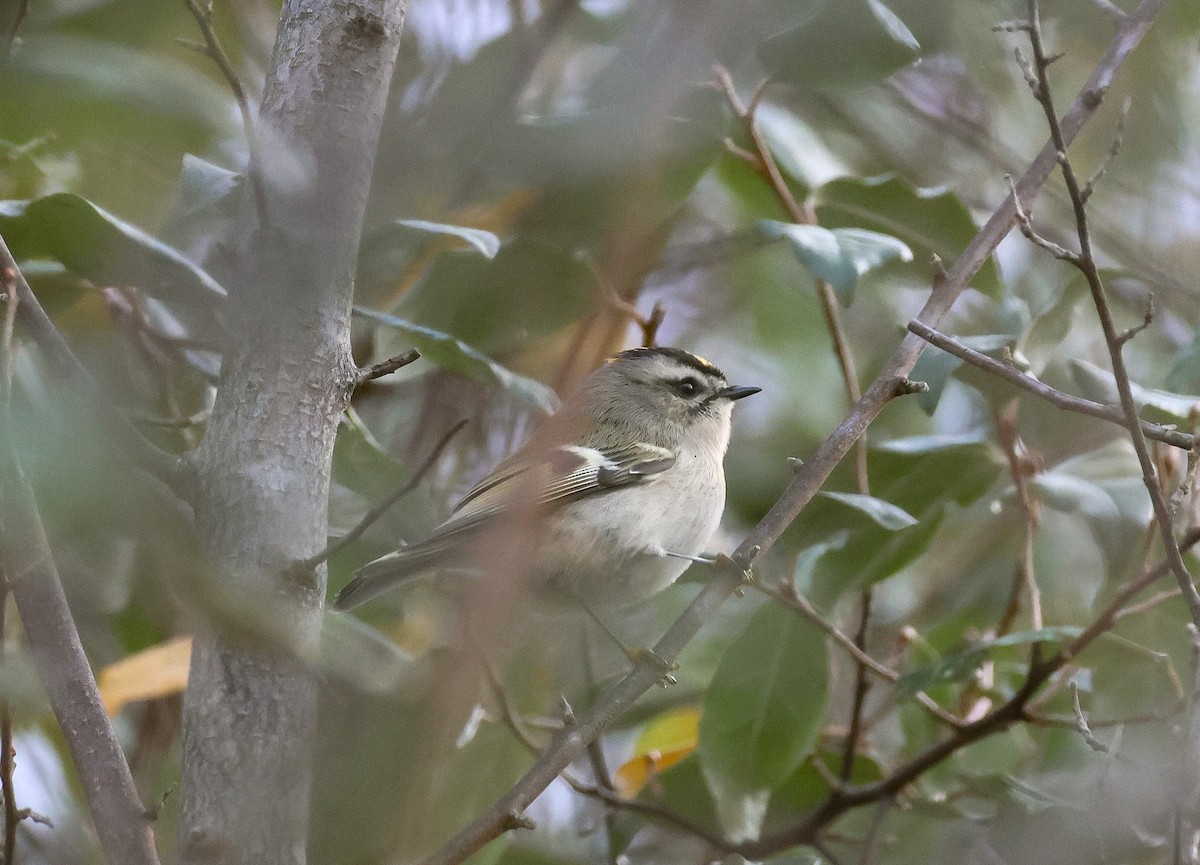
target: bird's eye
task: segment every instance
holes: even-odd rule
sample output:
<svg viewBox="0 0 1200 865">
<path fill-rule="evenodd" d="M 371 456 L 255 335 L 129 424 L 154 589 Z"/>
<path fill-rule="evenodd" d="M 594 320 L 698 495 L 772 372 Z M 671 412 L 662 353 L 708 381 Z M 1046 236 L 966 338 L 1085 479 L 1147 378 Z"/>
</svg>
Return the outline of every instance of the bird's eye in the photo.
<svg viewBox="0 0 1200 865">
<path fill-rule="evenodd" d="M 675 384 L 675 390 L 682 396 L 686 398 L 690 398 L 696 395 L 700 390 L 702 384 L 694 378 L 689 377 L 678 380 Z"/>
</svg>

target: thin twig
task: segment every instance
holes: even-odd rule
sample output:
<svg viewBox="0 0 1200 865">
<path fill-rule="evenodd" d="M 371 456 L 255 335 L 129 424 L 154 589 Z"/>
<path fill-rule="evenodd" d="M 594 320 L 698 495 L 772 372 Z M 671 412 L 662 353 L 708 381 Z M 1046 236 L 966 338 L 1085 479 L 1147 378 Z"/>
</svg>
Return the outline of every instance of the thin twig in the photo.
<svg viewBox="0 0 1200 865">
<path fill-rule="evenodd" d="M 356 540 L 389 509 L 417 486 L 431 469 L 445 448 L 457 433 L 467 425 L 468 419 L 462 419 L 449 429 L 439 441 L 431 452 L 408 480 L 394 492 L 370 509 L 360 522 L 340 538 L 315 555 L 298 563 L 295 567 L 297 573 L 307 573 Z"/>
<path fill-rule="evenodd" d="M 360 387 L 370 381 L 389 375 L 414 362 L 422 356 L 417 349 L 411 349 L 405 352 L 360 370 L 355 386 Z"/>
<path fill-rule="evenodd" d="M 1126 122 L 1131 105 L 1131 98 L 1126 98 L 1121 110 L 1114 135 L 1108 151 L 1085 184 L 1081 192 L 1082 197 L 1085 202 L 1089 200 L 1093 194 L 1098 183 L 1103 177 L 1111 163 L 1117 157 L 1122 145 Z"/>
<path fill-rule="evenodd" d="M 1041 382 L 1011 365 L 976 351 L 918 320 L 911 320 L 907 329 L 936 347 L 953 355 L 1041 398 L 1060 409 L 1086 415 L 1125 426 L 1125 416 L 1119 407 L 1104 404 L 1067 394 Z M 1191 451 L 1196 445 L 1195 436 L 1141 419 L 1140 424 L 1146 436 L 1177 448 Z"/>
<path fill-rule="evenodd" d="M 1024 527 L 1021 558 L 1017 571 L 1017 577 L 1023 585 L 1029 598 L 1030 623 L 1033 630 L 1038 631 L 1043 628 L 1043 621 L 1040 594 L 1037 584 L 1034 561 L 1034 545 L 1040 517 L 1038 503 L 1030 492 L 1028 478 L 1030 461 L 1023 453 L 1023 447 L 1016 424 L 1019 403 L 1014 399 L 1006 408 L 997 413 L 996 421 L 998 436 L 1007 457 L 1010 471 L 1022 512 Z M 1034 643 L 1032 651 L 1037 652 L 1039 644 Z"/>
<path fill-rule="evenodd" d="M 638 308 L 620 295 L 609 279 L 588 256 L 583 256 L 582 260 L 592 274 L 608 306 L 622 316 L 635 324 L 641 332 L 643 347 L 655 347 L 657 343 L 657 333 L 665 319 L 666 308 L 660 299 L 655 301 L 649 315 L 642 314 Z"/>
<path fill-rule="evenodd" d="M 1081 707 L 1078 685 L 1073 680 L 1069 685 L 1076 728 L 1086 743 L 1091 749 L 1100 753 L 1109 753 L 1109 747 L 1095 738 Z"/>
<path fill-rule="evenodd" d="M 868 389 L 835 430 L 797 472 L 782 495 L 731 556 L 718 562 L 714 575 L 653 648 L 657 657 L 670 663 L 735 590 L 761 552 L 771 547 L 809 502 L 873 420 L 894 397 L 896 381 L 909 375 L 926 343 L 914 334 L 905 338 Z M 429 865 L 457 865 L 504 831 L 512 813 L 524 810 L 586 747 L 586 743 L 661 679 L 661 664 L 647 659 L 609 689 L 597 703 L 577 716 L 576 723 L 560 732 L 527 772 L 500 798 L 424 861 Z M 961 748 L 1017 720 L 1030 694 L 1018 693 L 1019 703 L 967 726 L 914 761 L 899 768 L 878 786 L 868 785 L 859 791 L 862 798 L 826 800 L 797 826 L 755 844 L 765 848 L 770 841 L 775 852 L 802 842 L 852 807 L 891 795 Z M 1005 198 L 931 293 L 918 319 L 935 328 L 1016 221 L 1012 198 Z M 1144 0 L 1117 31 L 1061 125 L 1065 137 L 1074 140 L 1098 105 L 1088 94 L 1107 87 L 1118 70 L 1146 34 L 1167 0 Z M 1027 202 L 1042 188 L 1057 163 L 1057 148 L 1052 142 L 1043 148 L 1017 185 L 1018 201 Z"/>
<path fill-rule="evenodd" d="M 261 157 L 254 119 L 244 87 L 222 46 L 213 26 L 211 3 L 204 9 L 194 0 L 184 0 L 204 36 L 206 47 L 205 54 L 215 62 L 226 81 L 238 105 L 248 149 L 248 161 L 247 174 L 252 187 L 256 209 L 261 225 L 267 225 L 267 203 L 266 192 L 261 172 Z"/>
<path fill-rule="evenodd" d="M 794 196 L 756 122 L 756 110 L 765 94 L 770 79 L 765 79 L 758 85 L 749 101 L 742 104 L 728 70 L 718 65 L 715 72 L 719 84 L 753 146 L 752 156 L 762 168 L 761 172 L 792 221 L 798 224 L 817 225 L 814 207 L 801 205 Z M 853 406 L 861 400 L 862 393 L 855 362 L 840 316 L 839 304 L 833 286 L 826 280 L 818 278 L 816 284 L 818 297 L 843 381 L 848 405 Z M 862 714 L 869 685 L 866 666 L 856 659 L 853 695 L 841 770 L 843 780 L 850 778 L 862 722 Z M 869 443 L 865 432 L 858 439 L 855 451 L 855 478 L 859 493 L 870 496 L 869 471 Z M 860 601 L 860 620 L 855 642 L 861 650 L 864 646 L 869 626 L 871 591 L 870 586 L 862 591 Z"/>
<path fill-rule="evenodd" d="M 877 840 L 886 816 L 895 802 L 890 798 L 884 798 L 878 803 L 874 817 L 863 844 L 863 850 L 858 865 L 870 865 Z"/>
<path fill-rule="evenodd" d="M 851 704 L 851 711 L 842 758 L 840 777 L 843 782 L 848 782 L 852 776 L 857 748 L 863 721 L 863 711 L 870 683 L 867 676 L 867 667 L 856 660 L 854 687 Z M 854 638 L 854 643 L 864 655 L 870 617 L 872 597 L 871 589 L 869 587 L 861 593 L 859 625 Z"/>
</svg>

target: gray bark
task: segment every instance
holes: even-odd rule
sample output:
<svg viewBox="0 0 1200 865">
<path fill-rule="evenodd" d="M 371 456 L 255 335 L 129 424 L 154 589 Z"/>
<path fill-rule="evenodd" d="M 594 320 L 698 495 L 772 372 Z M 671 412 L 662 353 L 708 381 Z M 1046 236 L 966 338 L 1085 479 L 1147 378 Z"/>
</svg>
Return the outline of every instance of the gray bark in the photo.
<svg viewBox="0 0 1200 865">
<path fill-rule="evenodd" d="M 260 224 L 258 204 L 247 201 L 245 245 L 227 316 L 229 335 L 216 402 L 205 438 L 196 454 L 198 523 L 219 578 L 260 601 L 246 613 L 262 620 L 265 633 L 285 633 L 292 648 L 303 652 L 317 644 L 324 589 L 324 566 L 308 583 L 288 575 L 288 567 L 325 547 L 330 464 L 337 423 L 357 377 L 348 346 L 353 269 L 377 145 L 403 19 L 404 0 L 286 0 L 260 115 L 266 224 Z M 226 863 L 300 865 L 305 859 L 316 685 L 294 656 L 269 644 L 214 629 L 196 639 L 184 707 L 181 861 L 187 865 Z"/>
</svg>

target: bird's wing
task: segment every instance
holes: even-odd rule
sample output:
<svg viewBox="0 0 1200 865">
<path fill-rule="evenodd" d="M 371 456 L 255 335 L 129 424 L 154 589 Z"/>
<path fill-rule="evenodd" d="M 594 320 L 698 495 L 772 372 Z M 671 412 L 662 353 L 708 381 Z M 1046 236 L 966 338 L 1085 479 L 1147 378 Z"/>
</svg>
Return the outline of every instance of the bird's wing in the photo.
<svg viewBox="0 0 1200 865">
<path fill-rule="evenodd" d="M 349 609 L 418 574 L 438 567 L 451 567 L 475 530 L 497 516 L 524 507 L 551 508 L 579 498 L 646 481 L 669 469 L 677 460 L 670 450 L 647 444 L 638 444 L 609 450 L 580 446 L 562 446 L 545 450 L 522 451 L 507 460 L 465 495 L 447 520 L 437 527 L 428 537 L 362 566 L 334 601 L 338 609 Z"/>
<path fill-rule="evenodd" d="M 500 466 L 465 495 L 437 532 L 458 530 L 461 526 L 473 525 L 517 506 L 554 506 L 582 497 L 649 480 L 675 465 L 675 456 L 670 450 L 645 443 L 637 443 L 620 448 L 604 449 L 574 445 L 563 446 L 527 455 L 522 453 Z"/>
</svg>

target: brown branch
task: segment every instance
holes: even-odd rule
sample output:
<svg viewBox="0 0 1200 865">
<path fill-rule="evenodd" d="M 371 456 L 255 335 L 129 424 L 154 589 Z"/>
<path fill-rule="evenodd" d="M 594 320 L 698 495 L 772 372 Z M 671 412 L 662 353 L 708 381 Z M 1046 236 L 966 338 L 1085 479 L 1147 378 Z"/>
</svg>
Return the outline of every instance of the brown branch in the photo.
<svg viewBox="0 0 1200 865">
<path fill-rule="evenodd" d="M 894 395 L 897 381 L 908 376 L 926 344 L 914 334 L 905 338 L 865 393 L 830 436 L 798 470 L 784 493 L 730 557 L 721 557 L 711 579 L 653 648 L 658 658 L 671 662 L 744 579 L 756 557 L 779 538 Z M 493 804 L 426 860 L 426 865 L 455 865 L 504 832 L 512 813 L 522 811 L 586 748 L 586 743 L 661 679 L 660 663 L 646 659 L 612 687 L 569 728 L 562 730 L 521 779 Z M 969 282 L 1016 222 L 1012 197 L 1006 197 L 932 292 L 917 320 L 935 328 Z M 1121 25 L 1061 125 L 1064 137 L 1073 140 L 1098 106 L 1088 94 L 1107 87 L 1118 69 L 1145 35 L 1167 0 L 1145 0 Z M 804 822 L 818 828 L 850 807 L 890 795 L 962 746 L 944 742 L 884 787 L 869 787 L 865 798 L 822 805 Z M 1056 164 L 1057 146 L 1047 143 L 1017 185 L 1019 201 L 1029 201 L 1045 183 Z M 1003 715 L 990 714 L 957 734 L 972 742 L 1011 723 L 1019 714 L 1020 705 Z"/>
<path fill-rule="evenodd" d="M 1158 482 L 1154 465 L 1148 449 L 1121 348 L 1120 336 L 1115 325 L 1105 289 L 1093 252 L 1084 194 L 1067 153 L 1068 145 L 1049 85 L 1048 68 L 1051 59 L 1046 56 L 1042 35 L 1038 0 L 1029 0 L 1028 5 L 1030 39 L 1036 83 L 1034 93 L 1046 118 L 1059 167 L 1073 208 L 1080 251 L 1071 261 L 1086 279 L 1105 339 L 1125 421 L 1135 450 L 1169 562 L 1189 607 L 1192 623 L 1200 628 L 1200 595 L 1178 549 L 1174 535 L 1172 514 Z M 1098 106 L 1108 87 L 1088 88 L 1083 92 L 1088 103 Z"/>
<path fill-rule="evenodd" d="M 186 461 L 157 447 L 142 436 L 127 419 L 102 397 L 99 387 L 73 352 L 41 306 L 18 267 L 4 240 L 0 236 L 0 289 L 6 293 L 14 292 L 19 302 L 16 319 L 29 333 L 42 351 L 52 370 L 62 378 L 81 384 L 90 398 L 92 407 L 127 458 L 180 494 L 187 494 L 189 483 Z"/>
<path fill-rule="evenodd" d="M 64 595 L 38 510 L 34 493 L 20 465 L 11 414 L 11 393 L 8 359 L 11 351 L 14 319 L 26 312 L 32 295 L 0 239 L 0 265 L 3 269 L 6 311 L 0 349 L 3 356 L 0 414 L 0 571 L 15 600 L 32 655 L 88 802 L 96 834 L 110 865 L 158 865 L 151 827 L 138 797 L 128 765 L 116 739 Z M 10 864 L 18 813 L 15 807 L 12 785 L 11 717 L 5 705 L 0 747 L 0 779 L 5 799 L 5 850 Z"/>
<path fill-rule="evenodd" d="M 184 0 L 204 36 L 205 44 L 202 52 L 215 62 L 227 83 L 238 105 L 248 149 L 247 177 L 250 181 L 260 222 L 265 225 L 267 221 L 266 190 L 260 173 L 261 163 L 258 139 L 253 116 L 245 89 L 222 46 L 213 26 L 211 1 L 204 9 L 194 0 Z"/>
<path fill-rule="evenodd" d="M 843 783 L 851 780 L 858 743 L 862 731 L 864 707 L 870 684 L 867 675 L 867 666 L 856 660 L 854 687 L 851 704 L 851 712 L 843 750 L 840 778 Z M 870 587 L 861 592 L 859 624 L 853 642 L 865 655 L 866 640 L 870 616 L 872 595 Z"/>
<path fill-rule="evenodd" d="M 590 258 L 585 256 L 583 260 L 594 278 L 607 305 L 621 316 L 634 323 L 641 332 L 642 340 L 641 344 L 646 347 L 655 347 L 657 343 L 657 333 L 665 319 L 666 308 L 661 301 L 656 300 L 649 315 L 644 315 L 634 304 L 623 298 L 607 277 Z"/>
<path fill-rule="evenodd" d="M 295 567 L 296 573 L 308 573 L 342 549 L 362 536 L 368 528 L 381 518 L 383 514 L 418 485 L 432 468 L 448 444 L 468 423 L 468 419 L 462 419 L 449 429 L 438 442 L 430 453 L 409 479 L 395 491 L 373 507 L 356 525 L 343 536 L 315 555 L 298 563 Z"/>
<path fill-rule="evenodd" d="M 1095 402 L 1062 392 L 1038 380 L 1009 364 L 976 351 L 918 320 L 912 320 L 907 329 L 936 347 L 992 374 L 1041 398 L 1060 409 L 1095 417 L 1124 427 L 1126 423 L 1125 415 L 1118 407 Z M 1196 445 L 1195 436 L 1144 420 L 1138 420 L 1146 436 L 1172 446 L 1191 451 Z"/>
<path fill-rule="evenodd" d="M 354 386 L 356 389 L 371 381 L 391 374 L 421 358 L 420 352 L 415 349 L 411 349 L 401 354 L 360 370 Z"/>
</svg>

